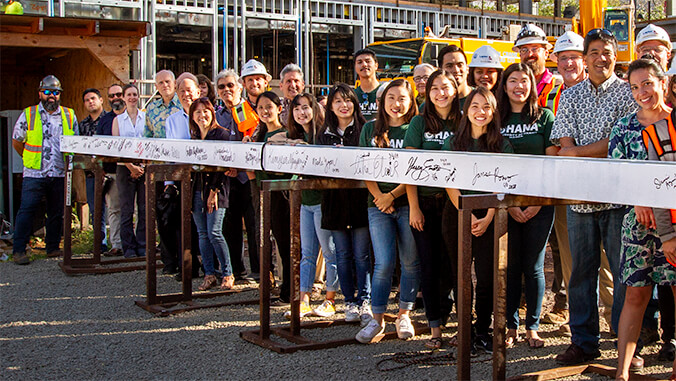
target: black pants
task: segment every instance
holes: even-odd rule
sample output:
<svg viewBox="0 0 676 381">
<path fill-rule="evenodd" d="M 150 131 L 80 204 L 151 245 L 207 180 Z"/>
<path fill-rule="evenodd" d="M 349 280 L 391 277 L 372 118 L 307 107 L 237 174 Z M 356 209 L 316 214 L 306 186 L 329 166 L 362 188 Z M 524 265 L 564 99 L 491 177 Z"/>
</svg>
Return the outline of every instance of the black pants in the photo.
<svg viewBox="0 0 676 381">
<path fill-rule="evenodd" d="M 674 315 L 676 311 L 674 304 L 674 298 L 671 287 L 672 286 L 657 286 L 658 290 L 658 297 L 660 316 L 660 327 L 663 331 L 661 337 L 663 342 L 667 343 L 675 338 L 675 319 Z"/>
<path fill-rule="evenodd" d="M 280 298 L 285 301 L 290 301 L 290 233 L 290 205 L 285 192 L 271 192 L 271 229 L 276 241 L 278 250 L 282 261 L 282 284 L 280 288 Z M 266 274 L 261 274 L 262 278 Z"/>
<path fill-rule="evenodd" d="M 247 234 L 249 261 L 251 272 L 258 273 L 260 268 L 260 263 L 258 253 L 258 248 L 260 240 L 259 228 L 256 223 L 254 207 L 253 207 L 251 191 L 251 180 L 243 184 L 237 179 L 233 177 L 230 181 L 229 205 L 223 225 L 223 233 L 228 245 L 234 275 L 244 275 L 247 273 L 244 262 L 243 253 L 243 240 L 242 219 L 244 219 L 244 224 Z"/>
<path fill-rule="evenodd" d="M 494 224 L 491 222 L 484 234 L 478 237 L 472 236 L 472 256 L 476 278 L 476 284 L 474 296 L 474 305 L 477 318 L 474 327 L 477 334 L 487 334 L 492 321 L 493 305 L 493 260 Z M 451 255 L 452 272 L 456 277 L 454 288 L 457 290 L 458 252 L 458 215 L 457 210 L 449 200 L 445 214 L 444 235 L 449 246 L 456 249 L 451 250 L 452 256 Z M 473 210 L 474 217 L 482 218 L 487 214 L 487 210 Z"/>
<path fill-rule="evenodd" d="M 442 228 L 442 214 L 447 197 L 445 193 L 437 196 L 427 197 L 419 197 L 419 205 L 424 217 L 423 232 L 411 228 L 420 260 L 421 276 L 421 287 L 425 309 L 425 313 L 430 327 L 438 327 L 446 321 L 452 306 L 449 296 L 452 280 L 449 254 L 444 243 Z"/>
<path fill-rule="evenodd" d="M 156 210 L 157 230 L 160 237 L 160 250 L 161 258 L 165 268 L 173 270 L 180 269 L 182 265 L 181 242 L 181 200 L 179 190 L 180 183 L 175 187 L 168 187 L 165 192 L 165 184 L 162 182 L 156 182 Z M 193 277 L 197 277 L 199 270 L 199 243 L 196 226 L 190 217 L 191 227 L 191 251 L 192 259 Z"/>
<path fill-rule="evenodd" d="M 131 173 L 127 167 L 119 165 L 117 167 L 117 180 L 118 192 L 120 200 L 120 236 L 125 257 L 144 256 L 146 249 L 146 233 L 145 228 L 146 224 L 145 180 L 144 176 L 132 180 Z M 134 205 L 135 201 L 138 214 L 136 227 L 135 231 L 133 224 Z"/>
</svg>

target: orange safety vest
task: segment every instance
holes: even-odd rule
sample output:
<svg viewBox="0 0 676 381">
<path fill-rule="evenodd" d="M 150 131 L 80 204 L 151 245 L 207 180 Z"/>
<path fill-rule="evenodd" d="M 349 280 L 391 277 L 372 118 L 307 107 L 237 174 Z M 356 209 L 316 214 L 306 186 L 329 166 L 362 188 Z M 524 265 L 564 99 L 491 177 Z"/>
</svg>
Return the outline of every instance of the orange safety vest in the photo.
<svg viewBox="0 0 676 381">
<path fill-rule="evenodd" d="M 666 119 L 649 126 L 642 131 L 642 136 L 646 149 L 652 145 L 661 161 L 666 159 L 666 155 L 676 156 L 676 130 L 672 118 L 672 113 Z M 670 211 L 672 224 L 676 224 L 676 209 L 671 209 Z"/>
<path fill-rule="evenodd" d="M 257 114 L 252 107 L 249 102 L 246 100 L 239 105 L 232 108 L 231 111 L 234 120 L 237 125 L 239 131 L 242 132 L 245 137 L 250 137 L 253 133 L 259 123 L 259 118 Z"/>
<path fill-rule="evenodd" d="M 546 85 L 538 98 L 538 102 L 539 106 L 550 109 L 556 116 L 556 112 L 557 113 L 561 95 L 564 90 L 565 85 L 562 83 L 558 85 L 553 85 L 554 81 L 551 83 Z"/>
</svg>

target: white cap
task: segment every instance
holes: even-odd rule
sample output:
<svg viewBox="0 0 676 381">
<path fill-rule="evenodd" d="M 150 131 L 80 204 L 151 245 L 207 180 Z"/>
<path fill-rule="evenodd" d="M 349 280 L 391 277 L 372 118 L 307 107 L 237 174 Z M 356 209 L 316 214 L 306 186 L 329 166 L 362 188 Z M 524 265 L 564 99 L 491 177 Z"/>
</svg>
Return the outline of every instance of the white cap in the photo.
<svg viewBox="0 0 676 381">
<path fill-rule="evenodd" d="M 557 39 L 552 53 L 557 53 L 565 51 L 575 51 L 584 52 L 584 38 L 577 34 L 571 31 L 567 31 Z"/>
<path fill-rule="evenodd" d="M 676 75 L 676 54 L 672 60 L 670 69 L 664 74 L 668 75 Z"/>
<path fill-rule="evenodd" d="M 485 45 L 480 47 L 473 53 L 471 61 L 468 66 L 471 68 L 473 67 L 478 68 L 487 68 L 504 69 L 500 61 L 500 55 L 497 50 L 490 46 Z"/>
<path fill-rule="evenodd" d="M 639 32 L 636 39 L 636 43 L 637 47 L 647 41 L 654 40 L 659 41 L 664 43 L 671 52 L 672 48 L 672 44 L 669 36 L 666 31 L 662 28 L 653 24 L 649 24 Z"/>
<path fill-rule="evenodd" d="M 250 60 L 246 62 L 244 66 L 242 67 L 240 77 L 241 82 L 246 76 L 253 75 L 264 75 L 267 81 L 271 81 L 272 77 L 267 71 L 264 65 L 260 62 L 254 59 L 250 59 Z"/>
<path fill-rule="evenodd" d="M 547 50 L 551 49 L 552 45 L 548 42 L 547 37 L 543 30 L 535 24 L 525 24 L 522 28 L 518 34 L 512 49 L 513 51 L 518 52 L 520 46 L 531 44 L 540 44 L 545 45 Z"/>
</svg>

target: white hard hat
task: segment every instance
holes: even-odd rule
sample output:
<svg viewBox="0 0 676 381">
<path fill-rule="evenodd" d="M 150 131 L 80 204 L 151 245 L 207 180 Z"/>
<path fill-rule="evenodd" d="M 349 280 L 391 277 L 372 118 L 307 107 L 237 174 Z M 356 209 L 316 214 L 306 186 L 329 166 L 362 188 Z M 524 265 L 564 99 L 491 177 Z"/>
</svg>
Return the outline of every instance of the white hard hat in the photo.
<svg viewBox="0 0 676 381">
<path fill-rule="evenodd" d="M 468 66 L 471 68 L 473 67 L 478 68 L 487 68 L 504 69 L 500 61 L 500 55 L 497 50 L 490 46 L 485 45 L 480 47 L 473 53 L 471 61 Z"/>
<path fill-rule="evenodd" d="M 584 52 L 584 38 L 577 34 L 571 31 L 567 31 L 557 39 L 552 53 L 557 53 L 565 51 L 575 51 Z"/>
<path fill-rule="evenodd" d="M 672 58 L 671 66 L 667 72 L 664 74 L 671 75 L 676 75 L 676 56 L 674 56 L 673 60 Z"/>
<path fill-rule="evenodd" d="M 518 34 L 513 47 L 512 51 L 518 52 L 520 47 L 524 45 L 531 44 L 540 44 L 545 45 L 547 50 L 551 49 L 552 45 L 548 42 L 547 37 L 543 30 L 535 24 L 525 24 L 522 28 Z"/>
<path fill-rule="evenodd" d="M 254 59 L 250 59 L 250 60 L 246 62 L 244 66 L 242 67 L 241 72 L 240 79 L 243 80 L 245 76 L 254 75 L 264 75 L 269 82 L 272 78 L 272 77 L 267 71 L 264 65 L 260 62 Z"/>
<path fill-rule="evenodd" d="M 639 46 L 647 41 L 654 40 L 659 41 L 664 43 L 671 52 L 672 48 L 672 44 L 669 36 L 667 32 L 662 28 L 653 24 L 649 24 L 638 33 L 636 41 L 636 45 Z"/>
</svg>

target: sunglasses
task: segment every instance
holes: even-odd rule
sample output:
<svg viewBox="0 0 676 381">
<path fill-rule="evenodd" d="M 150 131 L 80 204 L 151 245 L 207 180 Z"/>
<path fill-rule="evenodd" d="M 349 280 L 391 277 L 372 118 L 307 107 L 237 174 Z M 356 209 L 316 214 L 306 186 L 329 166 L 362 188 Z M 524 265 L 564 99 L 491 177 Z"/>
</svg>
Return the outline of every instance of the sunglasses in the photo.
<svg viewBox="0 0 676 381">
<path fill-rule="evenodd" d="M 222 90 L 226 88 L 235 88 L 236 86 L 236 84 L 234 83 L 229 83 L 225 84 L 218 84 L 217 87 L 220 90 Z"/>
<path fill-rule="evenodd" d="M 608 37 L 613 37 L 613 33 L 608 30 L 603 28 L 596 28 L 591 30 L 587 33 L 586 37 L 601 35 L 604 35 Z"/>
<path fill-rule="evenodd" d="M 123 96 L 123 93 L 121 92 L 117 92 L 119 93 L 109 93 L 108 96 L 110 98 L 115 98 L 115 97 L 119 98 Z"/>
<path fill-rule="evenodd" d="M 58 96 L 61 94 L 61 91 L 57 90 L 51 90 L 45 89 L 47 90 L 43 90 L 42 93 L 47 96 L 51 95 Z"/>
</svg>

